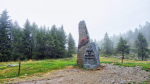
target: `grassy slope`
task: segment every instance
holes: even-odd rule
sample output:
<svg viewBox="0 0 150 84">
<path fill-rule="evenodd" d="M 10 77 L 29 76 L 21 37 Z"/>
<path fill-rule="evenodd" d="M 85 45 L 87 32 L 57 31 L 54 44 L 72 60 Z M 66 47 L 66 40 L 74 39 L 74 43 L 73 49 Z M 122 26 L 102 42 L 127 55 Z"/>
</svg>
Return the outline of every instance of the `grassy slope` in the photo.
<svg viewBox="0 0 150 84">
<path fill-rule="evenodd" d="M 0 62 L 0 81 L 4 80 L 2 79 L 11 78 L 25 76 L 25 74 L 29 75 L 27 76 L 39 73 L 50 72 L 48 71 L 60 69 L 66 67 L 64 66 L 72 65 L 76 65 L 76 58 L 78 57 L 74 56 L 73 58 L 69 58 L 57 59 L 49 59 L 45 60 L 35 61 L 30 60 L 25 62 L 22 61 L 21 64 L 21 68 L 20 72 L 21 71 L 19 76 L 17 75 L 18 73 L 18 66 L 14 67 L 7 67 L 8 65 L 13 64 L 18 64 L 18 62 Z M 116 58 L 112 58 L 100 57 L 100 62 L 103 63 L 114 63 L 115 65 L 126 66 L 134 66 L 138 65 L 139 66 L 144 66 L 141 68 L 147 71 L 150 71 L 150 61 L 141 61 L 129 60 L 125 59 L 124 62 L 124 64 L 121 64 L 121 59 Z"/>
</svg>

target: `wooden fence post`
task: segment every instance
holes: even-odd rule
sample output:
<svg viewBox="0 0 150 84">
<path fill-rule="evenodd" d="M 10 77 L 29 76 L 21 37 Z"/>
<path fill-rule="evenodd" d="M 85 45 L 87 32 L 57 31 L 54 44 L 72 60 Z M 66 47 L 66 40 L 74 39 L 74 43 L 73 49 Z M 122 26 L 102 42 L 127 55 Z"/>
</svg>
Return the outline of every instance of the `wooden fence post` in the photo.
<svg viewBox="0 0 150 84">
<path fill-rule="evenodd" d="M 20 70 L 21 62 L 19 62 L 19 66 L 18 75 L 20 75 Z"/>
</svg>

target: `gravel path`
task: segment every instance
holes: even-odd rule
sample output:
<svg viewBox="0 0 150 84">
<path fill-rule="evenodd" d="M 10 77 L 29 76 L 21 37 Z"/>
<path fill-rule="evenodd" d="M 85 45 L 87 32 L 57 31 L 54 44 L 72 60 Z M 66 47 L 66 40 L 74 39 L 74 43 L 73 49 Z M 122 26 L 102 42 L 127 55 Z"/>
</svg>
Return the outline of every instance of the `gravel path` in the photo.
<svg viewBox="0 0 150 84">
<path fill-rule="evenodd" d="M 150 72 L 146 72 L 146 71 L 139 69 L 142 67 L 138 66 L 134 67 L 130 67 L 116 66 L 112 64 L 102 64 L 100 65 L 105 66 L 99 70 L 91 70 L 73 69 L 66 69 L 55 71 L 44 76 L 40 78 L 42 79 L 31 77 L 28 81 L 26 80 L 25 82 L 21 81 L 17 83 L 22 84 L 122 84 L 130 82 L 136 81 L 136 83 L 143 82 L 141 81 L 146 81 L 149 77 L 150 76 Z"/>
</svg>

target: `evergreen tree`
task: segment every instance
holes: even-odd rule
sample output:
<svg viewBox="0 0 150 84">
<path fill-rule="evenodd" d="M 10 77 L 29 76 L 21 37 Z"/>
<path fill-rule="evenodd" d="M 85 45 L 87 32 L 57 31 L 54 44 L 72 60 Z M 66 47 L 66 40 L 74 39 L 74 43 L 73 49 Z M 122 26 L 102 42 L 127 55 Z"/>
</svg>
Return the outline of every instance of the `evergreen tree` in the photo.
<svg viewBox="0 0 150 84">
<path fill-rule="evenodd" d="M 18 60 L 31 59 L 31 58 L 34 59 L 55 58 L 66 57 L 66 51 L 68 56 L 72 56 L 73 53 L 75 53 L 75 44 L 71 34 L 69 34 L 68 43 L 68 45 L 69 47 L 67 52 L 66 50 L 66 46 L 67 41 L 66 37 L 67 37 L 65 32 L 62 25 L 61 28 L 56 28 L 54 24 L 54 26 L 52 26 L 51 30 L 45 26 L 40 28 L 34 23 L 31 26 L 29 20 L 27 19 L 24 25 L 24 29 L 19 26 L 17 21 L 16 20 L 13 24 L 7 15 L 7 11 L 6 10 L 1 14 L 0 19 L 0 61 Z"/>
<path fill-rule="evenodd" d="M 19 25 L 18 26 L 18 22 L 15 21 L 14 25 L 12 27 L 13 39 L 12 39 L 13 53 L 14 60 L 21 60 L 25 59 L 24 53 L 23 50 L 25 48 L 23 42 L 23 40 L 24 36 L 23 31 Z"/>
<path fill-rule="evenodd" d="M 122 62 L 123 64 L 124 54 L 129 54 L 129 49 L 130 51 L 129 46 L 130 45 L 128 45 L 126 40 L 125 40 L 121 37 L 118 44 L 117 43 L 116 51 L 117 53 L 121 53 L 122 55 Z"/>
<path fill-rule="evenodd" d="M 60 49 L 61 50 L 60 44 L 61 42 L 60 43 L 58 36 L 58 31 L 56 27 L 55 26 L 54 24 L 51 29 L 51 34 L 54 40 L 54 46 L 55 44 L 53 55 L 51 55 L 55 58 L 57 58 L 61 57 Z"/>
<path fill-rule="evenodd" d="M 60 54 L 60 57 L 64 57 L 66 54 L 66 52 L 65 47 L 66 49 L 65 45 L 67 41 L 66 37 L 67 37 L 65 32 L 63 28 L 63 26 L 60 26 L 62 27 L 58 29 L 58 39 L 60 43 L 59 47 L 60 45 L 60 51 L 59 49 Z"/>
<path fill-rule="evenodd" d="M 135 45 L 137 49 L 138 54 L 139 55 L 137 56 L 142 58 L 142 62 L 144 58 L 146 58 L 144 59 L 148 58 L 148 53 L 147 55 L 148 51 L 148 44 L 146 39 L 145 39 L 143 34 L 141 33 L 139 33 L 136 41 L 135 40 Z"/>
<path fill-rule="evenodd" d="M 44 43 L 43 34 L 42 27 L 37 31 L 36 40 L 36 51 L 32 57 L 32 58 L 37 59 L 42 59 L 44 56 L 44 49 L 45 51 L 44 47 L 45 47 Z"/>
<path fill-rule="evenodd" d="M 36 53 L 36 37 L 38 29 L 38 27 L 35 22 L 31 25 L 31 52 L 33 55 L 35 51 Z"/>
<path fill-rule="evenodd" d="M 73 56 L 71 55 L 75 53 L 75 42 L 71 34 L 72 33 L 69 33 L 68 40 L 68 56 L 70 57 Z"/>
<path fill-rule="evenodd" d="M 24 49 L 24 53 L 27 59 L 31 59 L 32 58 L 31 53 L 31 36 L 32 36 L 30 23 L 28 19 L 27 19 L 24 26 L 24 33 L 25 37 L 23 39 L 24 44 L 25 48 Z"/>
<path fill-rule="evenodd" d="M 113 43 L 110 39 L 107 33 L 107 31 L 104 37 L 103 49 L 106 54 L 111 54 L 113 51 Z"/>
<path fill-rule="evenodd" d="M 30 42 L 31 48 L 31 53 L 32 59 L 37 59 L 38 55 L 39 57 L 38 53 L 38 49 L 37 36 L 39 29 L 38 30 L 38 26 L 35 22 L 31 24 L 33 25 L 29 26 L 31 27 L 31 35 L 30 33 L 31 37 L 31 44 Z"/>
<path fill-rule="evenodd" d="M 6 14 L 9 13 L 5 10 L 4 10 L 1 15 L 0 18 L 0 61 L 6 61 L 14 59 L 13 58 L 11 52 L 12 49 L 10 48 L 12 47 L 11 44 L 11 32 L 10 23 L 9 16 Z"/>
<path fill-rule="evenodd" d="M 45 55 L 45 50 L 46 46 L 45 48 L 45 42 L 49 39 L 46 39 L 46 27 L 45 24 L 42 28 L 41 26 L 41 38 L 42 36 L 41 41 L 41 47 L 40 51 L 41 53 L 41 57 L 42 59 L 47 57 Z"/>
<path fill-rule="evenodd" d="M 50 33 L 48 34 L 47 35 L 46 39 L 48 39 L 45 43 L 45 58 L 47 59 L 48 58 L 52 58 L 53 57 L 53 53 L 56 51 L 52 50 L 55 48 L 54 40 L 51 34 Z"/>
</svg>

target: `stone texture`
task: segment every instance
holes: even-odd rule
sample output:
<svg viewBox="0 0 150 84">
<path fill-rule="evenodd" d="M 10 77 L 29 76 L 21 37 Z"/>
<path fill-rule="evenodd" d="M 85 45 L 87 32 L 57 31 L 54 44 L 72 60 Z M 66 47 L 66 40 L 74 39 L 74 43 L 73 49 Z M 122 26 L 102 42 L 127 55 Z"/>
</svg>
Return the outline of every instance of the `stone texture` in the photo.
<svg viewBox="0 0 150 84">
<path fill-rule="evenodd" d="M 86 49 L 84 56 L 84 68 L 98 68 L 100 65 L 99 54 L 97 44 L 96 46 L 95 42 L 93 42 L 89 44 Z"/>
<path fill-rule="evenodd" d="M 79 34 L 79 41 L 78 45 L 77 58 L 77 64 L 83 66 L 84 62 L 84 57 L 85 51 L 87 47 L 90 42 L 89 39 L 90 39 L 89 36 L 88 31 L 86 26 L 85 21 L 80 21 L 78 26 Z"/>
</svg>

